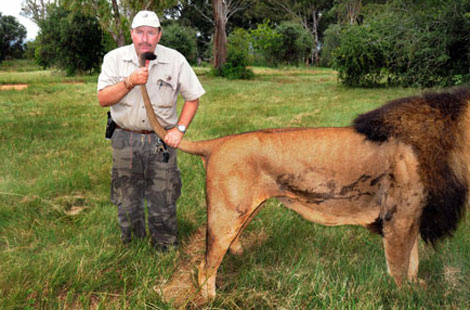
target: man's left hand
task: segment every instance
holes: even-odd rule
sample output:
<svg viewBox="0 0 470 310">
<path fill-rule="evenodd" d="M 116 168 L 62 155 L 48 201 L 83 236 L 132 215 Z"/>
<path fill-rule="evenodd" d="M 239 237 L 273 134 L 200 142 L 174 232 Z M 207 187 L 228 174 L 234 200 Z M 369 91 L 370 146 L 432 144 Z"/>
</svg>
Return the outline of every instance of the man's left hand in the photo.
<svg viewBox="0 0 470 310">
<path fill-rule="evenodd" d="M 173 148 L 177 148 L 181 141 L 184 135 L 185 134 L 181 132 L 176 128 L 172 128 L 168 130 L 167 134 L 163 139 L 165 143 L 169 146 Z"/>
</svg>

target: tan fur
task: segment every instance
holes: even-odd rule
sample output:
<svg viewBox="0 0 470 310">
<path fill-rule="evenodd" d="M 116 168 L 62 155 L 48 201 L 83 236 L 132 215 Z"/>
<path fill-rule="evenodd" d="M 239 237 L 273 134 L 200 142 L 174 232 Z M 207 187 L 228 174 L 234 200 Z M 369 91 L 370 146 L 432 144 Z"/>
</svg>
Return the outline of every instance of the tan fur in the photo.
<svg viewBox="0 0 470 310">
<path fill-rule="evenodd" d="M 417 280 L 418 261 L 417 256 L 418 220 L 422 209 L 425 193 L 417 170 L 418 164 L 416 156 L 410 147 L 397 141 L 391 141 L 380 145 L 370 142 L 350 128 L 324 128 L 320 129 L 303 129 L 271 132 L 262 131 L 232 136 L 211 150 L 207 163 L 208 236 L 206 258 L 199 267 L 199 283 L 205 296 L 214 298 L 216 272 L 227 250 L 240 254 L 242 249 L 238 237 L 263 202 L 268 198 L 276 197 L 289 208 L 297 212 L 310 221 L 325 225 L 368 225 L 381 215 L 391 220 L 384 224 L 384 244 L 389 271 L 399 286 L 405 277 L 411 280 Z"/>
<path fill-rule="evenodd" d="M 421 216 L 427 203 L 430 190 L 439 189 L 447 181 L 434 171 L 433 164 L 442 164 L 442 160 L 447 160 L 451 170 L 463 185 L 468 183 L 470 153 L 469 144 L 468 125 L 470 121 L 468 107 L 462 110 L 458 120 L 449 121 L 442 111 L 427 104 L 426 99 L 414 97 L 384 108 L 392 111 L 383 122 L 385 129 L 377 134 L 390 133 L 382 142 L 372 142 L 352 128 L 281 129 L 265 130 L 230 136 L 208 141 L 194 142 L 183 140 L 179 148 L 183 151 L 201 156 L 206 164 L 207 226 L 206 255 L 198 270 L 198 281 L 203 297 L 212 298 L 216 295 L 215 281 L 218 269 L 227 250 L 240 256 L 243 251 L 239 238 L 243 230 L 260 209 L 265 200 L 275 197 L 310 221 L 325 225 L 357 225 L 366 226 L 380 218 L 388 271 L 399 287 L 404 279 L 417 282 L 418 264 L 418 238 Z M 153 115 L 149 115 L 153 127 L 160 136 L 164 133 Z M 442 134 L 451 132 L 439 141 L 439 150 L 435 143 Z M 146 105 L 150 106 L 148 99 L 144 97 Z"/>
</svg>

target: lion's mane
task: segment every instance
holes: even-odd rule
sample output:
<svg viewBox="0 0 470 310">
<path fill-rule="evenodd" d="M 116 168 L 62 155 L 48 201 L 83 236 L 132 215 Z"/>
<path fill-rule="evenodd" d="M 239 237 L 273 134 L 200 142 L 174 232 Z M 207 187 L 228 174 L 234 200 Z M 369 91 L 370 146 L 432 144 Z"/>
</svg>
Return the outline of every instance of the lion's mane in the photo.
<svg viewBox="0 0 470 310">
<path fill-rule="evenodd" d="M 404 143 L 411 145 L 417 156 L 419 163 L 419 174 L 427 192 L 427 200 L 420 219 L 420 233 L 424 241 L 434 245 L 438 239 L 452 235 L 464 213 L 468 195 L 468 180 L 453 161 L 453 155 L 459 147 L 463 130 L 470 130 L 465 124 L 465 115 L 467 111 L 470 98 L 470 89 L 462 87 L 456 89 L 438 93 L 426 93 L 421 96 L 415 96 L 394 100 L 377 109 L 358 116 L 353 123 L 355 130 L 364 135 L 369 140 L 379 144 L 388 142 L 392 137 Z M 382 220 L 378 219 L 375 224 L 380 226 L 377 230 L 381 232 Z"/>
</svg>

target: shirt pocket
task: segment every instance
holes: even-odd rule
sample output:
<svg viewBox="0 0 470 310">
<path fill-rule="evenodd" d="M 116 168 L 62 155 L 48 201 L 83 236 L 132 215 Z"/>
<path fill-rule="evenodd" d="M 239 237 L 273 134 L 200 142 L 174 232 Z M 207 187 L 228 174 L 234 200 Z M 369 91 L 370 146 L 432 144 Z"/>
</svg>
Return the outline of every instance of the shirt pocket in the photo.
<svg viewBox="0 0 470 310">
<path fill-rule="evenodd" d="M 152 85 L 155 90 L 155 96 L 160 99 L 156 103 L 156 105 L 161 108 L 170 108 L 174 105 L 176 100 L 175 96 L 177 96 L 177 90 L 176 83 L 173 78 L 171 74 L 162 73 L 157 75 L 154 80 L 154 85 Z"/>
</svg>

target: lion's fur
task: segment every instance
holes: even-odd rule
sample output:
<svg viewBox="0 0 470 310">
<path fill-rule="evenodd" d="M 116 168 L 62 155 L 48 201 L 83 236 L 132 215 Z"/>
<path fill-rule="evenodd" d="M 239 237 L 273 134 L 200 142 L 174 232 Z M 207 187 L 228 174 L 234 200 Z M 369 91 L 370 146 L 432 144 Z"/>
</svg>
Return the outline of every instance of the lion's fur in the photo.
<svg viewBox="0 0 470 310">
<path fill-rule="evenodd" d="M 379 143 L 387 142 L 392 137 L 412 146 L 417 155 L 419 162 L 419 173 L 427 191 L 428 197 L 420 220 L 420 232 L 424 241 L 434 244 L 441 237 L 452 235 L 463 215 L 468 196 L 468 186 L 467 171 L 462 172 L 462 166 L 455 162 L 466 161 L 468 154 L 460 146 L 469 143 L 465 134 L 468 129 L 467 118 L 470 90 L 466 88 L 460 88 L 452 91 L 437 93 L 426 93 L 422 95 L 395 100 L 377 109 L 359 116 L 354 122 L 354 128 L 370 140 Z M 382 221 L 380 217 L 377 222 L 381 226 Z"/>
<path fill-rule="evenodd" d="M 388 270 L 398 286 L 406 278 L 413 281 L 417 280 L 418 266 L 418 238 L 419 232 L 425 241 L 434 244 L 439 238 L 452 235 L 465 211 L 464 207 L 468 197 L 470 150 L 470 89 L 460 88 L 455 90 L 399 99 L 358 117 L 350 128 L 308 128 L 263 130 L 229 136 L 213 140 L 193 142 L 185 140 L 180 146 L 182 151 L 201 156 L 204 160 L 206 172 L 207 223 L 206 256 L 199 267 L 198 280 L 202 294 L 208 297 L 215 297 L 215 280 L 218 269 L 227 250 L 238 255 L 243 252 L 239 236 L 267 199 L 275 196 L 287 207 L 297 212 L 310 221 L 326 225 L 360 225 L 371 228 L 382 234 Z"/>
</svg>

